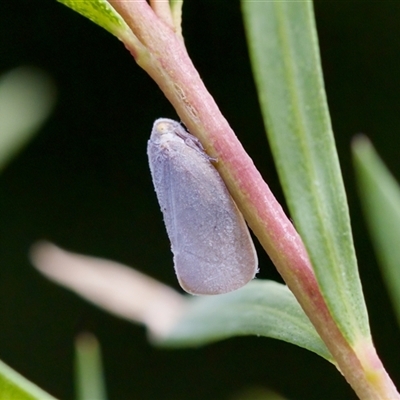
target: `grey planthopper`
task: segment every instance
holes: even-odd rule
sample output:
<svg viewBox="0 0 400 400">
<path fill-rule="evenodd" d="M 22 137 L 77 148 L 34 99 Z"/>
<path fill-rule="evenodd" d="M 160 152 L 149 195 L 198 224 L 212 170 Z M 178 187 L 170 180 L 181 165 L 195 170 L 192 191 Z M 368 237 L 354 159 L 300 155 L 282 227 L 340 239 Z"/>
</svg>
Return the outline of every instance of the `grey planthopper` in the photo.
<svg viewBox="0 0 400 400">
<path fill-rule="evenodd" d="M 238 289 L 253 279 L 257 271 L 257 257 L 251 237 L 243 216 L 235 204 L 218 172 L 211 162 L 216 160 L 207 155 L 200 142 L 179 123 L 169 119 L 157 119 L 153 126 L 147 150 L 153 182 L 170 241 L 176 275 L 182 288 L 189 293 L 197 295 L 209 295 L 226 293 Z"/>
</svg>

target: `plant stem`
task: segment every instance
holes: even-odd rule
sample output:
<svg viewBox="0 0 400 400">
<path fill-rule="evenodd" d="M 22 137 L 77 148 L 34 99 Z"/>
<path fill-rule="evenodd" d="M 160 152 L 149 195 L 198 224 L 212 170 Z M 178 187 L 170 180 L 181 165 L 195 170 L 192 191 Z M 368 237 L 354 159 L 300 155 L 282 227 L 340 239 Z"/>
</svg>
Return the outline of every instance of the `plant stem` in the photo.
<svg viewBox="0 0 400 400">
<path fill-rule="evenodd" d="M 157 83 L 191 133 L 197 136 L 210 156 L 218 160 L 216 167 L 224 180 L 232 196 L 253 231 L 268 254 L 288 286 L 294 294 L 336 360 L 337 366 L 361 399 L 400 399 L 399 395 L 376 354 L 370 338 L 365 339 L 367 344 L 361 349 L 368 349 L 368 357 L 361 358 L 350 344 L 346 341 L 329 312 L 318 285 L 307 253 L 299 235 L 257 170 L 204 85 L 189 57 L 183 42 L 168 25 L 159 19 L 145 0 L 130 2 L 118 0 L 110 0 L 111 4 L 124 19 L 135 35 L 148 51 L 145 53 L 130 49 L 137 62 Z"/>
</svg>

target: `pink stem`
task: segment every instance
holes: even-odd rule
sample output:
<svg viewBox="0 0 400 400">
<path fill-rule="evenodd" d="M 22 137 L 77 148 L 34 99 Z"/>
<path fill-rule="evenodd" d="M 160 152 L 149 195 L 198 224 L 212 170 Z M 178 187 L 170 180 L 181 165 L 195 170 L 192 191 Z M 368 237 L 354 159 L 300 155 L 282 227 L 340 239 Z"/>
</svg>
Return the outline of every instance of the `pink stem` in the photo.
<svg viewBox="0 0 400 400">
<path fill-rule="evenodd" d="M 138 64 L 149 73 L 175 108 L 181 119 L 192 133 L 199 138 L 209 155 L 218 159 L 217 167 L 239 208 L 242 212 L 251 228 L 268 254 L 288 286 L 294 294 L 336 360 L 338 367 L 361 399 L 400 399 L 394 386 L 381 364 L 375 363 L 375 375 L 381 382 L 380 386 L 371 382 L 365 374 L 364 368 L 357 354 L 343 336 L 330 314 L 319 288 L 307 253 L 302 240 L 256 168 L 220 111 L 213 98 L 208 92 L 190 59 L 182 41 L 167 24 L 158 18 L 146 1 L 140 0 L 129 2 L 118 0 L 108 0 L 123 18 L 136 36 L 149 52 L 143 56 L 132 49 L 130 49 Z M 392 397 L 385 397 L 389 392 Z M 381 388 L 378 394 L 377 385 Z"/>
</svg>

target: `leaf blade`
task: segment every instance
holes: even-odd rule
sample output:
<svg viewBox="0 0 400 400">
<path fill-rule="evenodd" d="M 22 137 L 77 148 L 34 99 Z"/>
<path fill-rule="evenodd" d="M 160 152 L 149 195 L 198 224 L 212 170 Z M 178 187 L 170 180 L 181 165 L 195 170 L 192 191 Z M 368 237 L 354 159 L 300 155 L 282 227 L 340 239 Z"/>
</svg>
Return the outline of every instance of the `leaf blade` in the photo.
<svg viewBox="0 0 400 400">
<path fill-rule="evenodd" d="M 121 31 L 130 31 L 130 30 L 126 23 L 110 4 L 108 1 L 104 0 L 56 0 L 59 2 L 70 8 L 103 28 L 115 36 L 119 37 Z"/>
<path fill-rule="evenodd" d="M 103 369 L 100 344 L 95 336 L 89 333 L 82 333 L 75 339 L 75 376 L 76 396 L 77 400 L 87 400 L 91 399 L 102 400 L 107 400 Z"/>
<path fill-rule="evenodd" d="M 25 378 L 7 365 L 4 362 L 0 361 L 0 397 L 3 399 L 34 400 L 56 400 L 56 399 Z"/>
<path fill-rule="evenodd" d="M 332 357 L 292 294 L 286 286 L 273 281 L 255 280 L 237 291 L 222 295 L 191 298 L 185 313 L 169 333 L 157 344 L 164 347 L 185 347 L 198 346 L 235 336 L 252 335 L 260 335 L 285 341 L 307 349 L 316 353 L 332 363 Z"/>
<path fill-rule="evenodd" d="M 321 70 L 312 2 L 254 2 L 242 1 L 242 5 L 252 64 L 262 112 L 269 140 L 285 195 L 292 217 L 308 251 L 320 287 L 329 309 L 345 337 L 353 343 L 360 337 L 369 337 L 369 324 L 359 276 L 352 237 L 347 203 L 332 131 Z"/>
<path fill-rule="evenodd" d="M 56 97 L 55 92 L 55 85 L 51 78 L 43 71 L 30 67 L 20 67 L 14 69 L 0 77 L 0 172 L 7 164 L 23 147 L 39 129 L 49 116 L 54 107 Z"/>
<path fill-rule="evenodd" d="M 361 136 L 355 139 L 352 146 L 353 158 L 363 211 L 368 225 L 371 237 L 383 276 L 389 291 L 399 325 L 400 323 L 400 249 L 399 245 L 400 237 L 400 187 L 377 153 L 373 146 L 367 138 Z"/>
</svg>

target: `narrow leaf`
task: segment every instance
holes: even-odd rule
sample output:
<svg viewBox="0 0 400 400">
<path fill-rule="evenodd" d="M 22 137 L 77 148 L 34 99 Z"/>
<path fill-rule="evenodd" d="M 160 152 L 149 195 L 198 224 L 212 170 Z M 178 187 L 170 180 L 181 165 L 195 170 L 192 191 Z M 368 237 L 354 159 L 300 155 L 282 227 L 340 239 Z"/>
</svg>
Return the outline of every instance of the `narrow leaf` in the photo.
<svg viewBox="0 0 400 400">
<path fill-rule="evenodd" d="M 42 71 L 33 68 L 21 67 L 13 70 L 2 76 L 0 80 L 0 171 L 12 158 L 28 141 L 38 129 L 51 112 L 55 102 L 55 88 L 53 83 L 49 76 Z"/>
<path fill-rule="evenodd" d="M 182 31 L 181 27 L 182 19 L 182 14 L 183 0 L 170 0 L 170 4 L 172 17 L 174 22 L 175 28 L 177 32 L 181 37 L 182 35 Z"/>
<path fill-rule="evenodd" d="M 251 59 L 263 117 L 280 178 L 292 217 L 309 253 L 322 293 L 333 316 L 345 337 L 353 343 L 360 337 L 369 336 L 368 319 L 358 272 L 350 225 L 348 208 L 332 131 L 323 82 L 313 10 L 311 1 L 293 2 L 279 1 L 256 2 L 243 0 L 242 5 Z"/>
<path fill-rule="evenodd" d="M 84 16 L 108 31 L 115 36 L 120 37 L 120 31 L 130 31 L 130 29 L 121 17 L 110 4 L 107 0 L 56 0 L 63 4 Z"/>
<path fill-rule="evenodd" d="M 184 314 L 171 330 L 158 344 L 162 346 L 175 347 L 196 346 L 203 345 L 235 336 L 252 335 L 259 335 L 282 340 L 300 346 L 316 353 L 332 362 L 332 357 L 292 294 L 286 286 L 272 281 L 259 280 L 251 282 L 241 289 L 227 294 L 216 296 L 197 297 L 191 298 Z"/>
<path fill-rule="evenodd" d="M 0 399 L 8 400 L 55 400 L 55 398 L 51 396 L 8 366 L 0 360 Z"/>
<path fill-rule="evenodd" d="M 79 335 L 75 342 L 75 372 L 77 399 L 80 400 L 106 400 L 106 394 L 101 357 L 100 345 L 97 340 L 92 334 L 86 333 Z"/>
<path fill-rule="evenodd" d="M 385 281 L 387 286 L 400 324 L 400 206 L 400 186 L 379 157 L 369 140 L 365 136 L 360 136 L 353 143 L 353 150 L 354 162 L 361 200 L 366 219 L 369 226 L 370 233 Z"/>
</svg>

